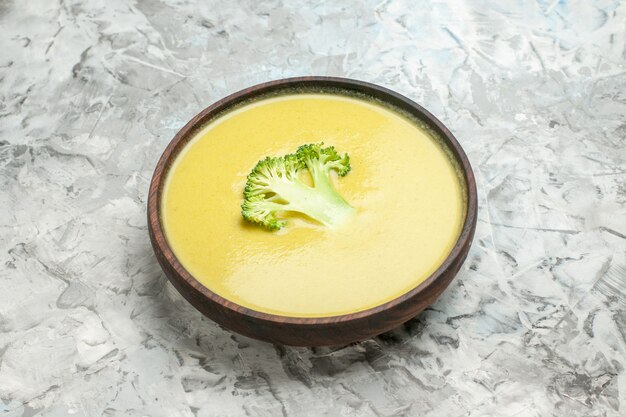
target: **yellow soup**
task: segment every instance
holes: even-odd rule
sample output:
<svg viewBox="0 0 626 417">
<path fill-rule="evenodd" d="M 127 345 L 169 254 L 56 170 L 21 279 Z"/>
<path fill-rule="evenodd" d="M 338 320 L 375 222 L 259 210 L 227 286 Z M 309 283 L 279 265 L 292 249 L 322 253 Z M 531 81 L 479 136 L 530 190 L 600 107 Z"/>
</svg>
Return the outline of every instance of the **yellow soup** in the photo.
<svg viewBox="0 0 626 417">
<path fill-rule="evenodd" d="M 458 238 L 465 215 L 465 189 L 457 168 L 440 142 L 408 117 L 375 102 L 341 95 L 321 94 L 295 94 L 263 99 L 243 106 L 211 122 L 197 134 L 176 159 L 168 174 L 162 201 L 162 218 L 167 239 L 179 261 L 195 278 L 212 291 L 231 301 L 258 311 L 288 316 L 317 317 L 340 315 L 368 309 L 398 297 L 423 281 L 442 264 Z M 356 214 L 339 228 L 330 229 L 303 216 L 289 215 L 287 226 L 275 233 L 246 223 L 239 212 L 247 175 L 259 160 L 267 156 L 281 156 L 295 151 L 299 145 L 322 142 L 350 155 L 352 171 L 343 178 L 334 177 L 336 189 L 356 210 Z"/>
</svg>

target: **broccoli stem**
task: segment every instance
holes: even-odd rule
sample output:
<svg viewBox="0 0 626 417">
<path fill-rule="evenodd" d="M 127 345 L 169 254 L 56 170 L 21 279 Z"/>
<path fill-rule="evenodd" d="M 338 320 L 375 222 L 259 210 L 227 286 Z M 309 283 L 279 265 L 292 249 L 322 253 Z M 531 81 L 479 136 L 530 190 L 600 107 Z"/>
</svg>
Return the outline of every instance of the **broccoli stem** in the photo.
<svg viewBox="0 0 626 417">
<path fill-rule="evenodd" d="M 354 213 L 354 208 L 349 205 L 337 192 L 332 184 L 330 177 L 327 173 L 313 173 L 314 188 L 300 181 L 281 181 L 273 185 L 277 195 L 288 203 L 281 208 L 285 211 L 290 211 L 299 212 L 329 227 L 335 227 L 342 223 Z"/>
</svg>

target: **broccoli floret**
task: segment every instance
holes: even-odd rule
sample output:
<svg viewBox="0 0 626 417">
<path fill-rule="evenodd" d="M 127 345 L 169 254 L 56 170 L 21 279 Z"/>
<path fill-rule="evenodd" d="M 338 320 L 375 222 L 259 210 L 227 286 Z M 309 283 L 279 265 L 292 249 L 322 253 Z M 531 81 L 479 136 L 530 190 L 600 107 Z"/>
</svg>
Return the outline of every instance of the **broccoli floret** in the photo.
<svg viewBox="0 0 626 417">
<path fill-rule="evenodd" d="M 244 219 L 272 230 L 278 230 L 286 225 L 286 221 L 279 218 L 281 212 L 299 212 L 331 228 L 337 226 L 354 213 L 354 209 L 338 193 L 332 184 L 331 171 L 335 171 L 341 178 L 351 170 L 349 155 L 340 156 L 333 146 L 323 147 L 323 143 L 300 146 L 294 154 L 289 154 L 282 157 L 268 157 L 258 162 L 248 176 L 244 192 L 244 201 L 241 207 Z M 314 186 L 310 186 L 301 180 L 300 176 L 306 169 L 310 174 Z"/>
</svg>

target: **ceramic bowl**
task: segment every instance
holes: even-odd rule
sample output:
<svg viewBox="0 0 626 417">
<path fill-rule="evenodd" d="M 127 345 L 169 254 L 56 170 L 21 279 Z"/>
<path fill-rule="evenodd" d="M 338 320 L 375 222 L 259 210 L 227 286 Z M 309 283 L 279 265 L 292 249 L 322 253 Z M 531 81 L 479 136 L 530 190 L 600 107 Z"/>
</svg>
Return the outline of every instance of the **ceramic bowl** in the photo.
<svg viewBox="0 0 626 417">
<path fill-rule="evenodd" d="M 159 263 L 172 284 L 195 308 L 216 322 L 229 329 L 250 337 L 274 343 L 301 346 L 317 346 L 345 344 L 370 338 L 389 330 L 413 318 L 436 299 L 451 282 L 467 256 L 476 226 L 477 200 L 474 175 L 466 155 L 452 133 L 436 118 L 421 106 L 394 91 L 369 83 L 349 79 L 328 77 L 300 77 L 268 82 L 245 89 L 220 100 L 202 111 L 187 123 L 175 136 L 163 153 L 157 165 L 150 185 L 148 203 L 148 223 L 151 242 Z M 163 187 L 168 170 L 177 155 L 199 129 L 217 116 L 244 101 L 284 91 L 304 90 L 321 91 L 326 89 L 365 94 L 387 103 L 420 119 L 442 138 L 461 168 L 467 194 L 467 210 L 461 233 L 451 252 L 439 268 L 421 283 L 399 297 L 376 307 L 350 314 L 331 317 L 309 318 L 280 316 L 252 310 L 225 299 L 204 286 L 183 267 L 174 254 L 165 236 L 161 216 L 161 201 Z"/>
</svg>

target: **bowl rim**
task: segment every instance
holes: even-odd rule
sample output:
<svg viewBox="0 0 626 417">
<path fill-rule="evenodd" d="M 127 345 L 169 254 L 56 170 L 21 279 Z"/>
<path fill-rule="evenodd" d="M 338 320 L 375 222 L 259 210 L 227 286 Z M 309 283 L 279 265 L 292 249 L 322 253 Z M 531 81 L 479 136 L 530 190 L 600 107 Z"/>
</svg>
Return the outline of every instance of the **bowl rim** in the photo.
<svg viewBox="0 0 626 417">
<path fill-rule="evenodd" d="M 368 82 L 342 77 L 306 76 L 279 79 L 254 85 L 229 95 L 215 102 L 201 111 L 180 129 L 169 143 L 159 159 L 150 183 L 147 208 L 149 230 L 154 249 L 161 252 L 162 258 L 175 272 L 177 278 L 193 289 L 196 296 L 200 296 L 234 313 L 274 324 L 287 324 L 311 326 L 340 323 L 344 324 L 369 318 L 417 297 L 445 275 L 472 240 L 476 222 L 477 206 L 477 195 L 475 177 L 468 158 L 458 141 L 448 128 L 425 108 L 406 97 L 390 89 Z M 440 266 L 419 284 L 399 296 L 380 305 L 356 312 L 332 316 L 316 317 L 302 317 L 273 314 L 252 309 L 233 302 L 217 294 L 202 284 L 181 264 L 167 241 L 162 223 L 161 202 L 162 192 L 169 168 L 180 152 L 199 130 L 217 116 L 244 101 L 282 90 L 287 90 L 303 86 L 315 88 L 335 88 L 341 90 L 363 93 L 408 112 L 436 131 L 452 152 L 460 167 L 466 183 L 467 203 L 464 224 L 454 246 Z"/>
</svg>

